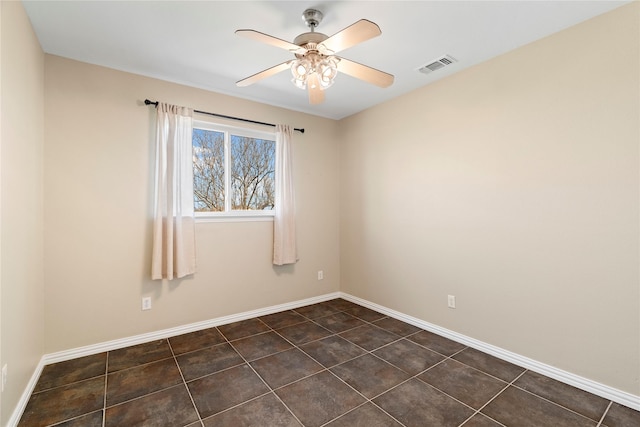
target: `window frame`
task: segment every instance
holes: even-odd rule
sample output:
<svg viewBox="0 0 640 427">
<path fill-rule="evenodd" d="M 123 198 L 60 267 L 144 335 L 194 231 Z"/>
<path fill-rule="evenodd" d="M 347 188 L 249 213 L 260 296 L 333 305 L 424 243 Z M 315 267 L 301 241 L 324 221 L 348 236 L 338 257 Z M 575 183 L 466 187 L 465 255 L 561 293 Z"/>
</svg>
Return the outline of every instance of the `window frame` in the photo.
<svg viewBox="0 0 640 427">
<path fill-rule="evenodd" d="M 231 164 L 231 135 L 273 141 L 277 145 L 275 130 L 271 132 L 223 124 L 213 121 L 194 119 L 192 128 L 208 131 L 220 132 L 224 134 L 224 157 L 225 179 L 225 211 L 215 212 L 211 211 L 207 212 L 195 212 L 195 199 L 194 202 L 194 215 L 197 222 L 227 222 L 232 221 L 236 222 L 253 221 L 273 221 L 275 214 L 275 209 L 267 210 L 231 210 L 231 197 L 227 197 L 231 187 L 231 176 L 227 172 Z"/>
</svg>

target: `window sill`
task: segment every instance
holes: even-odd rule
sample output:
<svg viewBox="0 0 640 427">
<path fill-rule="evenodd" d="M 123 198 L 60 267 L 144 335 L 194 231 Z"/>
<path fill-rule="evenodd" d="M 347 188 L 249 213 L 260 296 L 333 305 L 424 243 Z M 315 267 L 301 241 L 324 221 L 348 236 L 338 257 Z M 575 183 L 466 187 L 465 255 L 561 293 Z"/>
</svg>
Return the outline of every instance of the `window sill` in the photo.
<svg viewBox="0 0 640 427">
<path fill-rule="evenodd" d="M 274 218 L 274 214 L 263 214 L 240 213 L 238 214 L 196 214 L 195 219 L 195 223 L 207 223 L 230 222 L 273 222 Z"/>
</svg>

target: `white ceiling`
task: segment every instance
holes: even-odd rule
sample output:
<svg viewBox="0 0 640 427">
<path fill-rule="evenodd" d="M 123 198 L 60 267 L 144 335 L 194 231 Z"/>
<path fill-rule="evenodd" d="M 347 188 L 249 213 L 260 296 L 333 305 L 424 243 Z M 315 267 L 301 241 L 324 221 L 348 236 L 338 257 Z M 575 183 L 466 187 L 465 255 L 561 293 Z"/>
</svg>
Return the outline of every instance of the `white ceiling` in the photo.
<svg viewBox="0 0 640 427">
<path fill-rule="evenodd" d="M 94 64 L 183 84 L 329 118 L 340 119 L 395 97 L 620 6 L 629 1 L 302 1 L 24 1 L 24 6 L 45 52 Z M 235 35 L 235 29 L 254 29 L 291 42 L 298 34 L 308 31 L 301 17 L 303 10 L 314 6 L 326 15 L 317 31 L 331 35 L 364 17 L 380 25 L 383 35 L 341 52 L 341 56 L 393 74 L 396 80 L 390 88 L 382 89 L 345 75 L 339 75 L 334 85 L 327 90 L 325 103 L 310 106 L 305 92 L 293 86 L 290 73 L 286 71 L 248 87 L 236 88 L 235 81 L 292 58 L 291 54 L 283 50 Z M 420 73 L 416 69 L 445 54 L 452 56 L 459 62 L 428 75 Z M 541 65 L 540 72 L 550 65 Z"/>
</svg>

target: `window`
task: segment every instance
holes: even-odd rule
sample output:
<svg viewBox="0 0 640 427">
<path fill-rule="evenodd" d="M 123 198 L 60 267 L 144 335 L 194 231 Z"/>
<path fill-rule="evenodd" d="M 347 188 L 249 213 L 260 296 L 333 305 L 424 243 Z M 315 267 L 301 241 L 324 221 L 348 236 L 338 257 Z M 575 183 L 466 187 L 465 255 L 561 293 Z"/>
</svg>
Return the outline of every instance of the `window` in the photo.
<svg viewBox="0 0 640 427">
<path fill-rule="evenodd" d="M 208 216 L 273 216 L 275 197 L 275 134 L 219 125 L 205 122 L 195 122 L 193 132 L 194 209 L 197 217 Z"/>
</svg>

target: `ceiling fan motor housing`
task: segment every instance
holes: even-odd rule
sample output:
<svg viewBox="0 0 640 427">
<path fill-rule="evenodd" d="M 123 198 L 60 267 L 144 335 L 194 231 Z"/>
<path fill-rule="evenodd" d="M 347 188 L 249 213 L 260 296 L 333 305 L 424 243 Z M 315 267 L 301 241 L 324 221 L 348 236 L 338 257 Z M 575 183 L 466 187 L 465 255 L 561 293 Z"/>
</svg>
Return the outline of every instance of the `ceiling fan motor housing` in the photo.
<svg viewBox="0 0 640 427">
<path fill-rule="evenodd" d="M 328 39 L 328 36 L 324 34 L 315 32 L 309 32 L 298 35 L 294 40 L 294 44 L 304 47 L 308 44 L 312 44 L 314 49 L 316 50 L 317 45 L 327 39 Z"/>
</svg>

